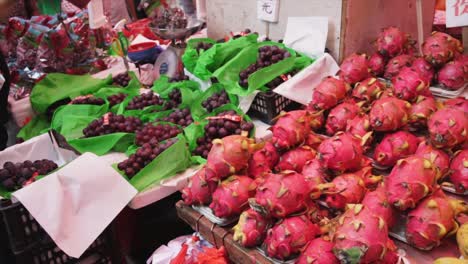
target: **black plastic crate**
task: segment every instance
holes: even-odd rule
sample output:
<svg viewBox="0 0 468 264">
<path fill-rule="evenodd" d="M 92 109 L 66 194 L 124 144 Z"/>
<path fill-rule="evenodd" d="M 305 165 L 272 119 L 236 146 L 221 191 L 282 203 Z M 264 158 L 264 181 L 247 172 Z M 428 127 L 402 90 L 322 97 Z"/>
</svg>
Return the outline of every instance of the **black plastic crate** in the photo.
<svg viewBox="0 0 468 264">
<path fill-rule="evenodd" d="M 293 101 L 276 93 L 272 92 L 259 92 L 256 96 L 252 104 L 248 113 L 249 116 L 254 116 L 258 118 L 262 121 L 268 124 L 272 124 L 274 118 L 278 116 L 282 111 L 288 111 L 300 108 L 300 104 Z"/>
</svg>

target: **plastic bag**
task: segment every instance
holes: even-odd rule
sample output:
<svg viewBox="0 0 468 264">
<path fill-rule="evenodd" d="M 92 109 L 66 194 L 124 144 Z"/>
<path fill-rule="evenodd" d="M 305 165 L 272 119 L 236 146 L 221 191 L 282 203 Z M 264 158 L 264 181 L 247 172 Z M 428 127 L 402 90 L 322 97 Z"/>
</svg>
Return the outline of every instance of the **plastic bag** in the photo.
<svg viewBox="0 0 468 264">
<path fill-rule="evenodd" d="M 183 63 L 185 68 L 190 72 L 193 73 L 194 70 L 198 60 L 201 55 L 207 51 L 203 50 L 197 51 L 197 45 L 200 43 L 208 43 L 215 44 L 216 42 L 215 40 L 208 38 L 197 38 L 193 39 L 190 39 L 187 43 L 187 47 L 181 59 Z"/>
<path fill-rule="evenodd" d="M 31 69 L 35 68 L 36 62 L 36 54 L 38 50 L 41 41 L 44 35 L 50 30 L 48 27 L 36 24 L 31 23 L 24 35 L 19 39 L 16 51 L 17 63 L 18 67 L 23 68 L 27 67 Z"/>
</svg>

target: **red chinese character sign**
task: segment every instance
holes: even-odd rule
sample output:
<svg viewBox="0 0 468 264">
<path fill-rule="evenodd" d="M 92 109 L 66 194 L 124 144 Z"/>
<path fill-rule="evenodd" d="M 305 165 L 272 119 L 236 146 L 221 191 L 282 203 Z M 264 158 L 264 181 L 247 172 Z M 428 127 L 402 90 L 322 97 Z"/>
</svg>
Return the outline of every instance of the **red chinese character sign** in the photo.
<svg viewBox="0 0 468 264">
<path fill-rule="evenodd" d="M 468 0 L 446 0 L 446 26 L 449 27 L 453 27 L 468 26 Z"/>
</svg>

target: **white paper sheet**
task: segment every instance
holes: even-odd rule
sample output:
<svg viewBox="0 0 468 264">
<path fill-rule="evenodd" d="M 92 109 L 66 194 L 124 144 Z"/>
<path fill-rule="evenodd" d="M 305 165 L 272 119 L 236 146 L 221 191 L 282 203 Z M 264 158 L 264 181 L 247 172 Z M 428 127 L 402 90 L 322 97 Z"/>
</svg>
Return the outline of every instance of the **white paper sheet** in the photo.
<svg viewBox="0 0 468 264">
<path fill-rule="evenodd" d="M 328 17 L 289 17 L 284 38 L 284 44 L 293 49 L 312 57 L 320 57 L 324 52 L 326 44 L 328 31 Z"/>
<path fill-rule="evenodd" d="M 50 236 L 61 250 L 72 257 L 79 258 L 93 242 L 137 193 L 136 189 L 127 182 L 120 174 L 94 154 L 90 153 L 85 153 L 56 172 L 14 193 L 13 196 L 20 201 Z"/>
</svg>

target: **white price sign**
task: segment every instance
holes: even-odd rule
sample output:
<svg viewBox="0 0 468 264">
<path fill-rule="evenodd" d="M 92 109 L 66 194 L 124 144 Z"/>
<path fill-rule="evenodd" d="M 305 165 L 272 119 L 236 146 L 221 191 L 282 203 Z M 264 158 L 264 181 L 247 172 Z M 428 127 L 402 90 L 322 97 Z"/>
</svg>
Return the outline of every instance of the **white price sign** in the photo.
<svg viewBox="0 0 468 264">
<path fill-rule="evenodd" d="M 468 0 L 446 0 L 446 26 L 449 27 L 453 27 L 468 26 Z"/>
<path fill-rule="evenodd" d="M 278 20 L 279 8 L 279 0 L 257 0 L 257 15 L 258 19 L 270 22 L 277 22 Z"/>
</svg>

